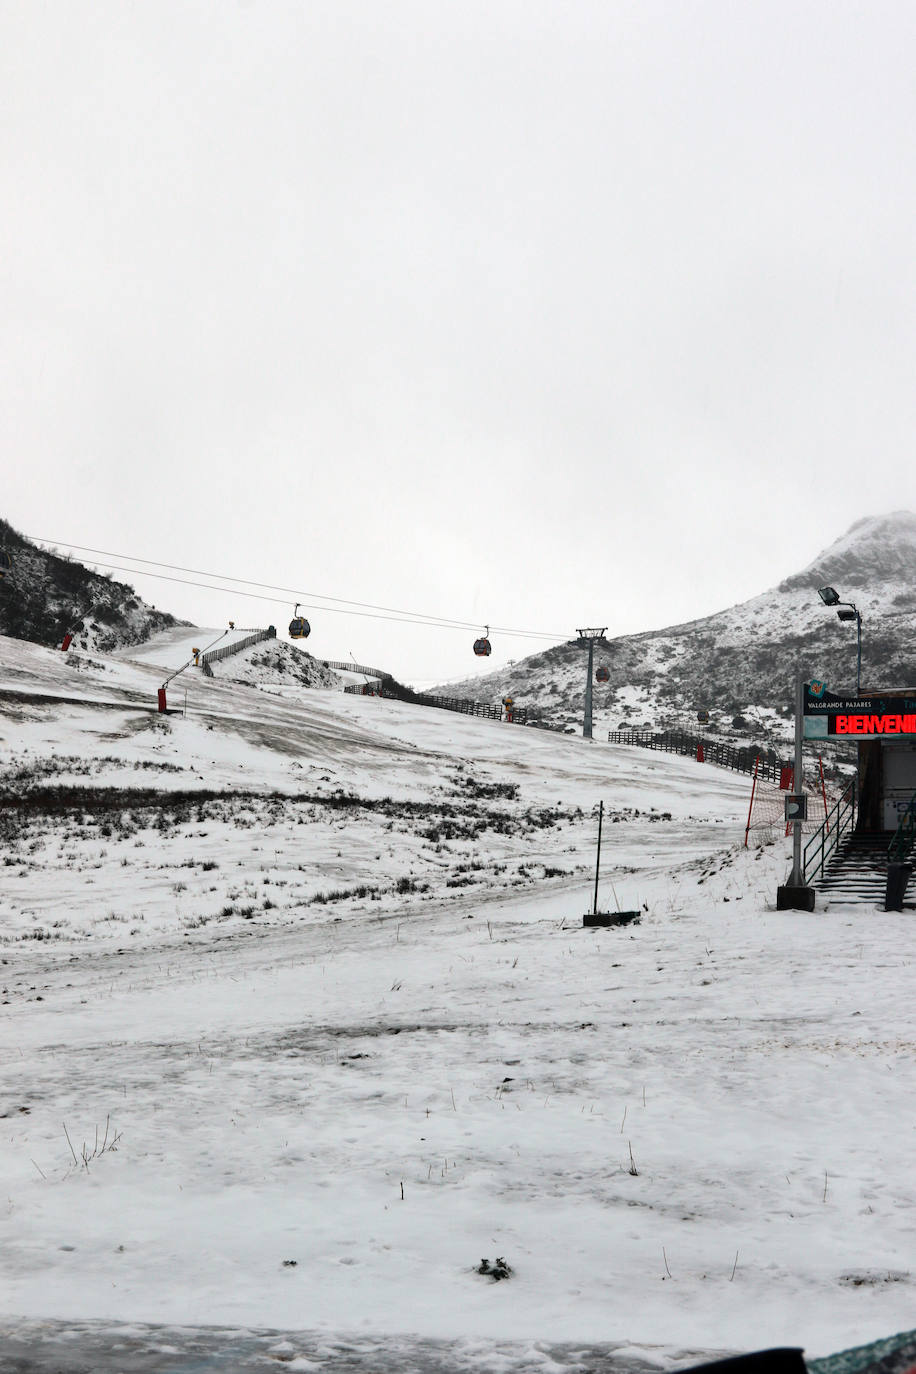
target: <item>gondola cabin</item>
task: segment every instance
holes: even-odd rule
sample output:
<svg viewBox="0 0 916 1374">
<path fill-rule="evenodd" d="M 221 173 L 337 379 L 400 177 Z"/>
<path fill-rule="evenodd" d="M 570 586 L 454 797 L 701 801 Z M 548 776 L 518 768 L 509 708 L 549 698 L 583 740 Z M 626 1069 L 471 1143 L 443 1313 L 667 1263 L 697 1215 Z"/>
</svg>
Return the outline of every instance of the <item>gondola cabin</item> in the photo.
<svg viewBox="0 0 916 1374">
<path fill-rule="evenodd" d="M 596 681 L 600 683 L 605 683 L 609 681 L 609 670 L 605 666 L 600 666 L 596 672 Z"/>
<path fill-rule="evenodd" d="M 0 548 L 0 580 L 11 570 L 12 562 L 9 554 L 4 550 Z"/>
<path fill-rule="evenodd" d="M 298 614 L 299 607 L 297 602 L 295 609 L 294 618 L 290 621 L 288 633 L 291 639 L 301 639 L 309 636 L 311 627 L 308 620 Z"/>
<path fill-rule="evenodd" d="M 474 654 L 478 656 L 489 656 L 492 651 L 492 647 L 488 637 L 483 636 L 474 641 L 473 648 Z"/>
</svg>

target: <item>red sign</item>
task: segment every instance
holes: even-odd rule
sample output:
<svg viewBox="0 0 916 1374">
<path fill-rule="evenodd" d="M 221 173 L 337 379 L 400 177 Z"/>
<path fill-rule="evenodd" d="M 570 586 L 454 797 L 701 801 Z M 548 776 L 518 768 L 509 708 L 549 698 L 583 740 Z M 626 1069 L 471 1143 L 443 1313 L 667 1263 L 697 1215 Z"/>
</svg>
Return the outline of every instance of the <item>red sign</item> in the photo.
<svg viewBox="0 0 916 1374">
<path fill-rule="evenodd" d="M 841 714 L 837 713 L 829 718 L 832 733 L 839 735 L 874 736 L 881 735 L 916 735 L 916 714 L 873 714 L 857 713 Z"/>
</svg>

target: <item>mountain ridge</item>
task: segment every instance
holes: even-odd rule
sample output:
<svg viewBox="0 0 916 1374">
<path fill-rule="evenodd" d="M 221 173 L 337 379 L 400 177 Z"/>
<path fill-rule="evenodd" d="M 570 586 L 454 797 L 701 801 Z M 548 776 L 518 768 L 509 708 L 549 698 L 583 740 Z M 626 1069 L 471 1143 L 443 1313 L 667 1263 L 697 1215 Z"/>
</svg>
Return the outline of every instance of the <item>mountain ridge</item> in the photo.
<svg viewBox="0 0 916 1374">
<path fill-rule="evenodd" d="M 916 613 L 916 515 L 906 510 L 860 519 L 799 572 L 787 576 L 777 586 L 718 612 L 659 629 L 609 638 L 595 650 L 595 665 L 608 668 L 608 684 L 592 683 L 595 732 L 625 728 L 697 728 L 697 713 L 709 711 L 711 731 L 751 733 L 774 742 L 787 738 L 793 713 L 796 665 L 808 674 L 829 680 L 839 691 L 856 689 L 856 625 L 842 622 L 817 596 L 818 587 L 834 584 L 842 600 L 855 602 L 862 617 L 862 689 L 900 687 L 916 681 L 916 665 L 900 631 L 906 616 Z M 508 695 L 553 728 L 581 727 L 584 707 L 586 657 L 580 642 L 572 640 L 482 677 L 450 682 L 436 689 L 457 696 L 500 699 Z"/>
<path fill-rule="evenodd" d="M 12 567 L 0 583 L 0 633 L 51 647 L 60 644 L 65 634 L 72 633 L 74 646 L 89 651 L 109 652 L 125 645 L 143 643 L 158 631 L 189 623 L 146 604 L 129 584 L 118 582 L 106 574 L 95 572 L 70 557 L 40 548 L 14 529 L 8 522 L 0 518 L 0 545 L 9 555 Z"/>
</svg>

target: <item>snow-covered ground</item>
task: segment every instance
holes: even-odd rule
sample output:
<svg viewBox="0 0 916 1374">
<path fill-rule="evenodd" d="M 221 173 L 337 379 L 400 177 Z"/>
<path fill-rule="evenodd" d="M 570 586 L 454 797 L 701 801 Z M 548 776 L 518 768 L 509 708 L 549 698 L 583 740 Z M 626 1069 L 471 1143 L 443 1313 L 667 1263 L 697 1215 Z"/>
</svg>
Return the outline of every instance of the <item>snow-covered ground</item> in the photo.
<svg viewBox="0 0 916 1374">
<path fill-rule="evenodd" d="M 65 655 L 0 638 L 0 745 L 3 751 L 2 1088 L 0 1303 L 7 1317 L 283 1329 L 391 1340 L 463 1338 L 467 1368 L 496 1369 L 498 1342 L 610 1342 L 666 1367 L 683 1352 L 803 1345 L 816 1356 L 912 1326 L 916 1013 L 910 991 L 909 916 L 822 905 L 814 916 L 774 911 L 786 847 L 742 848 L 750 780 L 684 759 L 327 690 L 270 697 L 247 686 L 190 676 L 186 715 L 154 712 L 161 662 Z M 606 803 L 600 906 L 641 909 L 640 924 L 606 931 L 581 928 L 591 906 L 597 801 Z M 281 1354 L 291 1368 L 321 1368 L 292 1342 Z M 501 1257 L 513 1272 L 500 1283 L 476 1271 Z"/>
<path fill-rule="evenodd" d="M 152 665 L 170 671 L 176 671 L 191 659 L 196 648 L 202 653 L 209 649 L 225 648 L 246 639 L 255 631 L 248 629 L 191 627 L 183 625 L 156 634 L 146 643 L 125 646 L 117 651 L 115 657 Z"/>
</svg>

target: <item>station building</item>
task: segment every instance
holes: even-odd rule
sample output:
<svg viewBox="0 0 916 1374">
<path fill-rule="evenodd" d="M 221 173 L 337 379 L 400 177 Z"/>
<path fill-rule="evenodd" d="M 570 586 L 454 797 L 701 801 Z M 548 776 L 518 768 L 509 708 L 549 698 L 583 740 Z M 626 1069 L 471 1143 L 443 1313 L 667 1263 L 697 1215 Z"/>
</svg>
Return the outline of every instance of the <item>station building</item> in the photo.
<svg viewBox="0 0 916 1374">
<path fill-rule="evenodd" d="M 916 688 L 860 692 L 854 696 L 839 696 L 827 692 L 822 684 L 812 682 L 805 685 L 804 714 L 804 735 L 807 740 L 856 741 L 858 757 L 858 786 L 856 832 L 871 834 L 895 832 L 904 813 L 916 797 Z"/>
</svg>

